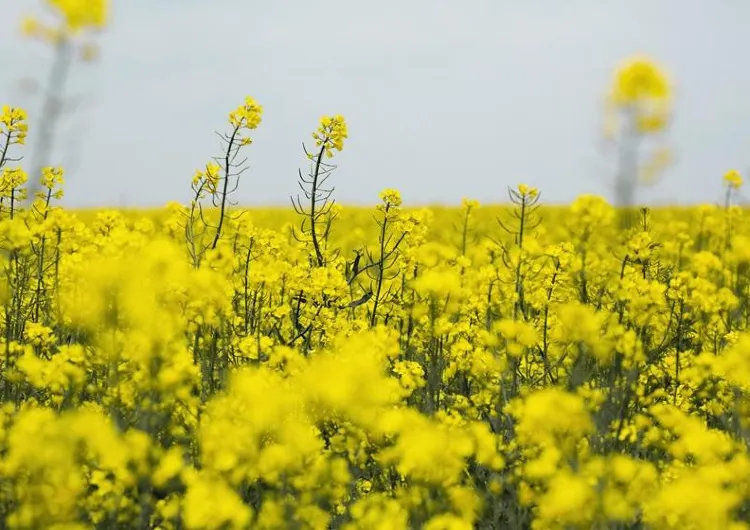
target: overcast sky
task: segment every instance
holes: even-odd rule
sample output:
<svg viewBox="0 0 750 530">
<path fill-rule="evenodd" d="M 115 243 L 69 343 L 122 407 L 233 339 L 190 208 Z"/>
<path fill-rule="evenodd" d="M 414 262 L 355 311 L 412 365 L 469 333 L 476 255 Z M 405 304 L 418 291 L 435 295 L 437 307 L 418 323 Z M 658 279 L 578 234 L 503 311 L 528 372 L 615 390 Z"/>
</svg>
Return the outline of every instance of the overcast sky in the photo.
<svg viewBox="0 0 750 530">
<path fill-rule="evenodd" d="M 245 0 L 114 0 L 111 25 L 100 39 L 101 59 L 96 66 L 75 67 L 71 92 L 86 95 L 85 102 L 63 127 L 56 162 L 69 166 L 66 203 L 73 205 L 158 205 L 188 198 L 191 175 L 220 150 L 213 131 L 226 129 L 226 114 L 250 94 L 264 106 L 263 121 L 248 152 L 252 163 L 236 195 L 245 204 L 288 204 L 289 193 L 295 193 L 297 167 L 306 168 L 301 149 L 323 114 L 344 114 L 350 131 L 334 177 L 340 202 L 374 203 L 381 188 L 398 187 L 407 203 L 457 202 L 465 195 L 487 203 L 505 199 L 505 187 L 523 182 L 538 186 L 547 202 L 565 202 L 584 192 L 609 195 L 613 155 L 600 142 L 602 99 L 618 61 L 640 51 L 665 64 L 676 85 L 676 117 L 667 139 L 677 159 L 658 185 L 641 193 L 643 200 L 663 202 L 714 201 L 721 197 L 721 175 L 729 168 L 750 169 L 750 72 L 747 61 L 750 3 L 746 0 L 382 0 L 375 2 L 340 0 L 252 2 Z M 38 11 L 38 0 L 0 0 L 0 103 L 26 106 L 32 116 L 39 110 L 39 97 L 22 93 L 17 83 L 26 76 L 42 80 L 51 62 L 46 48 L 21 39 L 17 26 L 23 14 Z"/>
</svg>

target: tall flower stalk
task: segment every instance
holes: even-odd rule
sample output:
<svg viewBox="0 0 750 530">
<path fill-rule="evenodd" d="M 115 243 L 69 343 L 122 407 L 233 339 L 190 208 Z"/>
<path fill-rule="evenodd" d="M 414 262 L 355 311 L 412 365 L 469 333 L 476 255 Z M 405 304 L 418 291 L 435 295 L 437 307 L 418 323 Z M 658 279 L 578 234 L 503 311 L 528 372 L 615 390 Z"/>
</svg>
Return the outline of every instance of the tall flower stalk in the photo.
<svg viewBox="0 0 750 530">
<path fill-rule="evenodd" d="M 634 224 L 635 216 L 636 194 L 639 186 L 655 182 L 669 161 L 669 152 L 662 147 L 655 148 L 650 153 L 646 152 L 648 140 L 667 130 L 672 112 L 672 86 L 665 72 L 649 58 L 637 56 L 626 61 L 617 69 L 607 100 L 607 121 L 605 134 L 613 140 L 617 147 L 617 168 L 614 185 L 615 205 L 621 208 L 621 226 L 626 229 Z"/>
</svg>

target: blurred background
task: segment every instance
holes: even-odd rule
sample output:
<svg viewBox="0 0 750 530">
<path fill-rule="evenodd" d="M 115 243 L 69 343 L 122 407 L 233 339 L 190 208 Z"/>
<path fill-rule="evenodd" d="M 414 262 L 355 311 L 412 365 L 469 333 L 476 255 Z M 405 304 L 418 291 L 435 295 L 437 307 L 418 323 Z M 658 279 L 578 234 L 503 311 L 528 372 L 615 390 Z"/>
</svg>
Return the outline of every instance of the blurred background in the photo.
<svg viewBox="0 0 750 530">
<path fill-rule="evenodd" d="M 641 52 L 662 64 L 674 87 L 674 118 L 665 140 L 673 159 L 656 184 L 638 191 L 638 201 L 651 204 L 721 202 L 721 178 L 728 168 L 750 168 L 750 74 L 743 60 L 750 20 L 750 4 L 745 0 L 625 0 L 511 1 L 383 0 L 375 4 L 337 0 L 266 2 L 236 0 L 161 2 L 142 0 L 112 0 L 107 28 L 94 39 L 99 49 L 96 63 L 75 63 L 67 85 L 72 110 L 62 117 L 49 163 L 66 167 L 66 206 L 160 206 L 171 200 L 188 201 L 192 174 L 220 151 L 215 132 L 227 130 L 227 114 L 251 94 L 264 108 L 263 121 L 248 152 L 251 164 L 234 198 L 244 205 L 289 205 L 288 195 L 297 191 L 297 167 L 307 168 L 302 149 L 323 114 L 344 114 L 350 131 L 334 177 L 339 203 L 372 204 L 383 187 L 398 188 L 407 204 L 458 204 L 464 195 L 486 203 L 507 201 L 506 187 L 521 181 L 540 188 L 545 203 L 565 203 L 586 192 L 612 197 L 616 152 L 602 137 L 604 99 L 619 61 Z M 29 144 L 22 153 L 28 159 L 39 129 L 40 95 L 34 84 L 48 77 L 53 55 L 49 46 L 21 35 L 23 17 L 45 12 L 39 0 L 0 0 L 0 103 L 24 107 L 30 116 Z"/>
</svg>

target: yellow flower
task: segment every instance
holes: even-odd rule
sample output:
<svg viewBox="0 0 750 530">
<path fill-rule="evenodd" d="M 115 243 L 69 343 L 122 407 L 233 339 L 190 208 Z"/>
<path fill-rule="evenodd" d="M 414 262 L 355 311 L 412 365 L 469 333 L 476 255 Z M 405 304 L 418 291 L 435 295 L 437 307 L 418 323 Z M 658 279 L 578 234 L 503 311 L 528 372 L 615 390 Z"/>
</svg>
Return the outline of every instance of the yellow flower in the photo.
<svg viewBox="0 0 750 530">
<path fill-rule="evenodd" d="M 479 201 L 474 199 L 470 199 L 466 197 L 462 198 L 461 205 L 464 209 L 469 211 L 478 208 L 480 205 Z"/>
<path fill-rule="evenodd" d="M 667 76 L 661 68 L 649 58 L 642 56 L 637 56 L 629 59 L 620 65 L 615 75 L 614 85 L 612 89 L 612 97 L 616 103 L 628 105 L 649 100 L 666 100 L 671 97 L 671 89 Z"/>
<path fill-rule="evenodd" d="M 322 148 L 327 158 L 333 157 L 333 151 L 343 151 L 344 141 L 348 136 L 348 128 L 344 117 L 339 114 L 334 116 L 323 116 L 320 121 L 320 127 L 312 134 L 317 146 Z"/>
<path fill-rule="evenodd" d="M 252 516 L 252 511 L 250 507 L 243 503 L 235 491 L 228 486 L 225 482 L 202 474 L 192 480 L 188 487 L 184 502 L 184 521 L 187 528 L 194 529 L 212 529 L 223 528 L 240 529 L 247 528 Z"/>
<path fill-rule="evenodd" d="M 184 461 L 182 452 L 178 447 L 173 447 L 163 455 L 157 468 L 152 477 L 154 484 L 158 487 L 162 487 L 169 481 L 180 474 L 182 472 L 184 465 Z"/>
<path fill-rule="evenodd" d="M 257 128 L 261 122 L 263 107 L 258 104 L 252 97 L 247 96 L 243 104 L 233 111 L 230 112 L 229 119 L 230 124 L 236 129 L 246 129 L 251 130 Z"/>
<path fill-rule="evenodd" d="M 64 172 L 62 168 L 46 167 L 42 169 L 42 186 L 48 190 L 52 190 L 58 186 L 64 185 L 64 177 L 63 179 Z"/>
<path fill-rule="evenodd" d="M 379 195 L 384 205 L 389 206 L 397 207 L 401 206 L 402 202 L 401 195 L 399 191 L 395 189 L 388 188 L 381 191 L 380 195 Z"/>
<path fill-rule="evenodd" d="M 532 199 L 536 197 L 539 193 L 537 188 L 531 187 L 525 184 L 519 184 L 517 187 L 517 191 L 519 195 L 523 198 L 528 199 Z"/>
<path fill-rule="evenodd" d="M 58 11 L 64 22 L 66 30 L 72 33 L 77 33 L 83 30 L 88 29 L 96 30 L 102 28 L 106 25 L 108 17 L 109 5 L 108 0 L 48 0 L 49 4 Z"/>
<path fill-rule="evenodd" d="M 637 56 L 624 62 L 616 71 L 613 85 L 609 94 L 606 125 L 606 133 L 610 136 L 616 127 L 614 114 L 616 110 L 623 110 L 631 112 L 635 127 L 641 132 L 645 133 L 656 132 L 665 128 L 668 122 L 671 111 L 671 87 L 667 76 L 661 68 L 649 58 L 641 56 Z"/>
<path fill-rule="evenodd" d="M 4 127 L 0 129 L 0 135 L 5 135 L 10 143 L 24 144 L 28 132 L 27 115 L 23 109 L 19 108 L 14 108 L 7 105 L 4 105 L 0 114 L 0 122 Z"/>
<path fill-rule="evenodd" d="M 550 480 L 549 489 L 539 500 L 539 516 L 540 522 L 561 523 L 578 527 L 589 527 L 595 511 L 596 499 L 594 488 L 582 475 L 565 472 L 560 472 Z"/>
<path fill-rule="evenodd" d="M 730 170 L 725 173 L 723 178 L 725 185 L 732 189 L 738 189 L 742 186 L 743 182 L 743 178 L 737 170 Z"/>
</svg>

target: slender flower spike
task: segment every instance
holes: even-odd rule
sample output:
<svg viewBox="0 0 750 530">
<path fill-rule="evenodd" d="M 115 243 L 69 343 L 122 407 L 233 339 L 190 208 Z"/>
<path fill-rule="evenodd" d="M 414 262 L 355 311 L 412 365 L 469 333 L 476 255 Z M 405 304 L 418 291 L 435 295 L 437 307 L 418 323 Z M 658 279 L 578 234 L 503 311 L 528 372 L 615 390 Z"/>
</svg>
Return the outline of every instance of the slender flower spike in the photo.
<svg viewBox="0 0 750 530">
<path fill-rule="evenodd" d="M 233 144 L 242 147 L 252 144 L 252 137 L 241 134 L 245 131 L 255 130 L 260 124 L 262 119 L 263 107 L 257 103 L 258 102 L 248 95 L 243 104 L 234 110 L 229 115 L 229 122 L 234 130 L 232 134 Z"/>
<path fill-rule="evenodd" d="M 64 195 L 63 186 L 65 182 L 64 177 L 64 170 L 59 167 L 46 167 L 42 169 L 41 185 L 43 189 L 38 192 L 40 198 L 44 200 L 48 194 L 50 198 L 61 199 Z"/>
<path fill-rule="evenodd" d="M 22 168 L 6 168 L 0 174 L 0 197 L 9 197 L 14 193 L 17 199 L 24 193 L 21 189 L 22 186 L 28 182 L 28 174 Z"/>
</svg>

